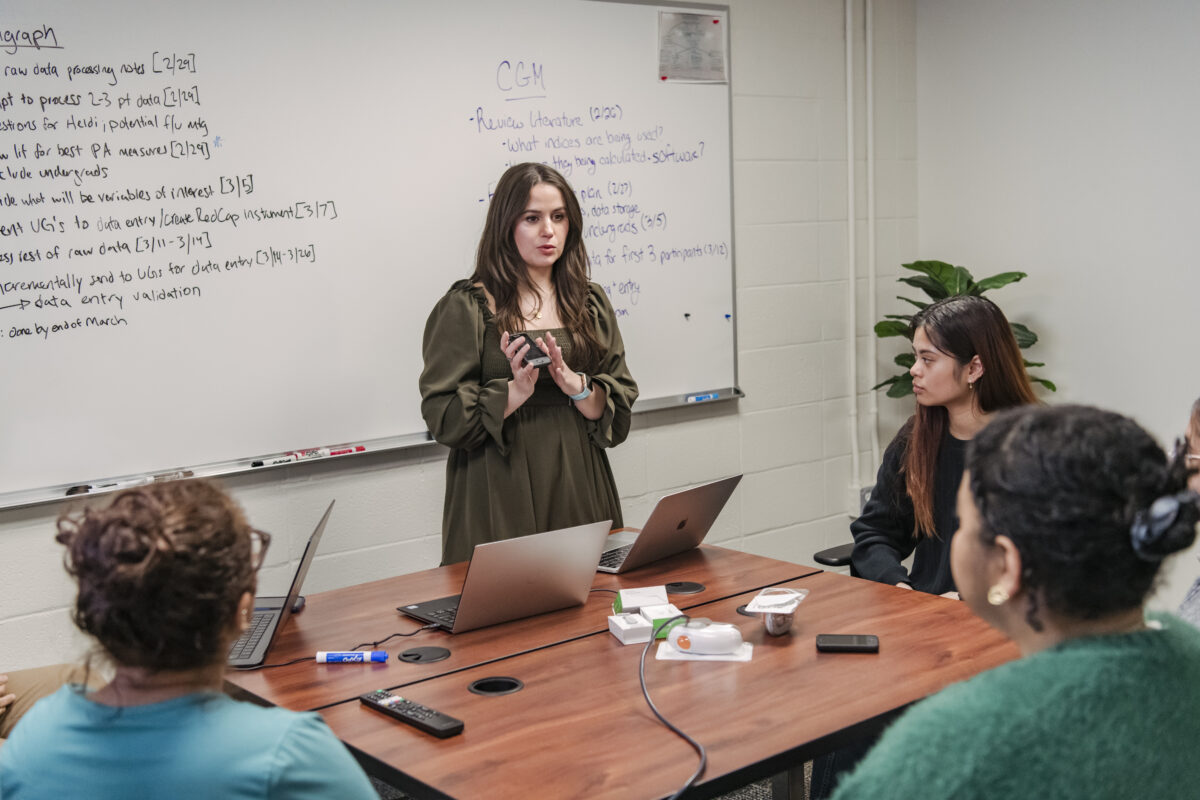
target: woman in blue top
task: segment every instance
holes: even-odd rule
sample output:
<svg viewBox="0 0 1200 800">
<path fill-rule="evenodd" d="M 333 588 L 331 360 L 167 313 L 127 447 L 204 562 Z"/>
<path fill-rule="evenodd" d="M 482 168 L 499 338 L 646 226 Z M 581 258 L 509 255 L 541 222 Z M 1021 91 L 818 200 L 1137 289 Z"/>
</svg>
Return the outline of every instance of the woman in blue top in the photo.
<svg viewBox="0 0 1200 800">
<path fill-rule="evenodd" d="M 116 668 L 112 682 L 92 692 L 70 685 L 38 702 L 22 719 L 0 751 L 0 796 L 7 799 L 86 797 L 96 800 L 165 796 L 176 798 L 378 798 L 363 772 L 318 716 L 236 702 L 221 693 L 226 656 L 232 642 L 248 625 L 255 595 L 256 574 L 270 537 L 251 528 L 234 502 L 209 482 L 191 481 L 149 485 L 120 493 L 109 507 L 59 518 L 57 540 L 66 547 L 65 566 L 79 586 L 72 618 L 81 630 L 92 636 Z"/>
</svg>

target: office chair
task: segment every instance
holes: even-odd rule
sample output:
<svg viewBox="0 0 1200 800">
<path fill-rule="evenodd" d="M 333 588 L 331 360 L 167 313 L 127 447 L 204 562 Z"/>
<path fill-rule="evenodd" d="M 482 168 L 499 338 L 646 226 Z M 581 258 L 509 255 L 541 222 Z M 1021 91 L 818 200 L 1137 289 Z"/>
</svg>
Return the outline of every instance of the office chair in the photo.
<svg viewBox="0 0 1200 800">
<path fill-rule="evenodd" d="M 814 553 L 813 559 L 819 564 L 832 567 L 841 567 L 850 566 L 850 574 L 855 577 L 859 577 L 852 564 L 853 541 Z M 865 506 L 870 496 L 873 485 L 860 488 L 860 513 Z"/>
<path fill-rule="evenodd" d="M 849 565 L 851 569 L 851 574 L 856 575 L 851 559 L 854 546 L 853 542 L 844 544 L 816 552 L 813 557 L 816 562 L 822 565 L 833 567 L 843 567 Z"/>
</svg>

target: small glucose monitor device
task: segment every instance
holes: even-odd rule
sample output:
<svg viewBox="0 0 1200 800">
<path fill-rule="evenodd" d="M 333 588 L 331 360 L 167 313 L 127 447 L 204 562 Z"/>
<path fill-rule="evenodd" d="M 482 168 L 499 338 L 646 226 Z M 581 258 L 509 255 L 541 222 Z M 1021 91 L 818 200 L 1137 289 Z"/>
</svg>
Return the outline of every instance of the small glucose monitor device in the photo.
<svg viewBox="0 0 1200 800">
<path fill-rule="evenodd" d="M 681 652 L 703 655 L 733 654 L 742 647 L 743 641 L 740 630 L 734 625 L 727 623 L 715 623 L 705 618 L 689 619 L 686 624 L 673 626 L 668 633 L 667 640 L 675 649 Z"/>
</svg>

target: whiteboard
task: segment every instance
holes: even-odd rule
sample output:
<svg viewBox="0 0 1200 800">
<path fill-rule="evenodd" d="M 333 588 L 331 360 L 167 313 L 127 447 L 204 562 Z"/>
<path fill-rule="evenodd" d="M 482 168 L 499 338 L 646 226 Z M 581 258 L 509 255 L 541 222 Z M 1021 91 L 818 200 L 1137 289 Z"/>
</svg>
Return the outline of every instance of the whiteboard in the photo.
<svg viewBox="0 0 1200 800">
<path fill-rule="evenodd" d="M 0 345 L 0 495 L 314 447 L 424 434 L 417 387 L 422 330 L 429 310 L 451 283 L 470 274 L 489 193 L 507 165 L 532 159 L 559 167 L 580 196 L 593 277 L 612 298 L 644 407 L 736 386 L 729 85 L 661 79 L 657 6 L 583 1 L 523 3 L 292 0 L 286 3 L 19 0 L 5 3 L 0 29 Z M 727 43 L 728 15 L 720 9 L 705 12 Z"/>
</svg>

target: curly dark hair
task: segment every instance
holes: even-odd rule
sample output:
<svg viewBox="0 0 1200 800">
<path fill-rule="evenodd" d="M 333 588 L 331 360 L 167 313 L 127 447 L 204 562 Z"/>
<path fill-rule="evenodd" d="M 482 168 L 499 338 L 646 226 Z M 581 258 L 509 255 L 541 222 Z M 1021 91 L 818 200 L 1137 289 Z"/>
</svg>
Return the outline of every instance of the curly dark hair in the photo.
<svg viewBox="0 0 1200 800">
<path fill-rule="evenodd" d="M 1091 407 L 1066 405 L 1053 407 L 1025 406 L 998 413 L 970 443 L 966 458 L 970 489 L 983 521 L 982 539 L 989 543 L 1001 534 L 1012 540 L 1021 556 L 1023 587 L 1031 598 L 1026 620 L 1036 631 L 1042 628 L 1037 611 L 1040 602 L 1057 614 L 1077 619 L 1096 619 L 1139 607 L 1150 590 L 1163 558 L 1191 545 L 1200 513 L 1200 497 L 1186 490 L 1186 473 L 1182 456 L 1169 461 L 1155 440 L 1132 419 Z M 1145 520 L 1158 499 L 1171 497 L 1176 511 L 1153 526 L 1153 535 L 1134 537 L 1135 521 Z"/>
<path fill-rule="evenodd" d="M 238 505 L 216 485 L 200 479 L 147 485 L 121 492 L 108 507 L 66 513 L 58 519 L 56 540 L 65 546 L 64 565 L 79 587 L 72 618 L 78 628 L 94 637 L 116 664 L 158 671 L 188 669 L 225 660 L 224 647 L 241 595 L 255 588 L 255 566 L 252 562 L 251 529 Z"/>
</svg>

